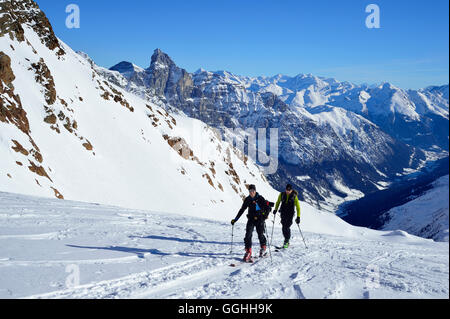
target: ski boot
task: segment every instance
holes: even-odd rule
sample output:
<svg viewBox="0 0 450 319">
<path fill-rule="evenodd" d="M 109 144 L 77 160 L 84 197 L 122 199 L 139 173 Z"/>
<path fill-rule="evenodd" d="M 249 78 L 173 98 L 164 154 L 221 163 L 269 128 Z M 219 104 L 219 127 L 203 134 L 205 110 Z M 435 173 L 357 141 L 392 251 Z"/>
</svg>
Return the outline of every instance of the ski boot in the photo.
<svg viewBox="0 0 450 319">
<path fill-rule="evenodd" d="M 251 263 L 253 262 L 252 253 L 252 249 L 247 247 L 246 252 L 243 259 L 244 262 Z"/>
<path fill-rule="evenodd" d="M 285 242 L 283 246 L 283 249 L 285 249 L 289 248 L 289 242 Z"/>
<path fill-rule="evenodd" d="M 261 248 L 259 257 L 261 258 L 262 257 L 266 257 L 267 255 L 267 247 L 266 245 L 262 245 Z"/>
</svg>

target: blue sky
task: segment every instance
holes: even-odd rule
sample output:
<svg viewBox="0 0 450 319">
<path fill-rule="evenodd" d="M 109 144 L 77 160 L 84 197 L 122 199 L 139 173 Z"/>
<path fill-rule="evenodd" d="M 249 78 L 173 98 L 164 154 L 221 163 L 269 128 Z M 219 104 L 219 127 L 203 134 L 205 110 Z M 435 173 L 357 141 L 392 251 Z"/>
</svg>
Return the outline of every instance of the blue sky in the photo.
<svg viewBox="0 0 450 319">
<path fill-rule="evenodd" d="M 86 0 L 36 0 L 51 22 L 57 35 L 74 49 L 86 52 L 100 65 L 109 67 L 123 60 L 129 61 L 143 67 L 149 67 L 151 56 L 155 48 L 160 48 L 171 56 L 178 65 L 192 72 L 201 67 L 208 70 L 225 70 L 241 75 L 257 76 L 264 75 L 309 73 L 359 83 L 377 83 L 387 81 L 404 88 L 416 88 L 449 83 L 449 6 L 447 0 L 418 1 L 390 0 L 301 1 L 297 0 L 130 0 L 126 1 Z M 72 2 L 80 7 L 81 25 L 80 29 L 68 29 L 65 24 L 66 16 L 65 7 Z M 365 23 L 368 14 L 364 10 L 372 2 L 380 7 L 381 29 L 367 29 Z"/>
</svg>

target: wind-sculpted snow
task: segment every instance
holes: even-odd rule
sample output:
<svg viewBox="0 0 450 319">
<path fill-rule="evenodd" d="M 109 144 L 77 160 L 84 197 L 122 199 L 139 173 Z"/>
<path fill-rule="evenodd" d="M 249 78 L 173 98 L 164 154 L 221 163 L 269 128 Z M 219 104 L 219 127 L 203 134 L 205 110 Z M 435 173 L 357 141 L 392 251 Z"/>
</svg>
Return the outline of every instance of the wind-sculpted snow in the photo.
<svg viewBox="0 0 450 319">
<path fill-rule="evenodd" d="M 302 227 L 308 248 L 306 250 L 298 231 L 293 228 L 292 248 L 282 253 L 272 252 L 273 262 L 268 257 L 253 264 L 243 264 L 233 267 L 228 266 L 242 257 L 245 222 L 241 221 L 235 226 L 235 243 L 231 254 L 231 226 L 227 223 L 178 215 L 32 197 L 12 194 L 0 193 L 0 298 L 257 298 L 449 298 L 449 265 L 448 244 L 438 243 L 409 235 L 403 232 L 381 232 L 350 226 L 332 214 L 318 212 L 309 206 L 304 208 Z M 274 244 L 282 243 L 281 227 L 276 222 Z"/>
</svg>

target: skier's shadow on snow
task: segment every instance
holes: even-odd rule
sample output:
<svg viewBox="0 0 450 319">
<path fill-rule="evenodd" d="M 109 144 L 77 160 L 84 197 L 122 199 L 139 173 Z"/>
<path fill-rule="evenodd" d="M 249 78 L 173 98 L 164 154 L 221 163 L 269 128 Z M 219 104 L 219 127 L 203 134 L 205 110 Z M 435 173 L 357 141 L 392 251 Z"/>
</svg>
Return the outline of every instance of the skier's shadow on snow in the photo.
<svg viewBox="0 0 450 319">
<path fill-rule="evenodd" d="M 187 257 L 200 257 L 219 258 L 228 255 L 224 253 L 200 253 L 184 252 L 166 253 L 161 251 L 157 249 L 145 249 L 125 247 L 115 246 L 100 247 L 86 246 L 70 245 L 66 245 L 66 246 L 75 248 L 88 249 L 106 250 L 123 252 L 128 253 L 136 254 L 138 258 L 145 259 L 145 254 L 149 254 L 163 256 L 173 256 L 175 255 Z"/>
<path fill-rule="evenodd" d="M 71 245 L 67 245 L 65 246 L 76 248 L 89 249 L 106 250 L 123 252 L 136 254 L 139 258 L 145 258 L 145 254 L 149 254 L 158 255 L 164 256 L 173 255 L 173 254 L 161 252 L 160 250 L 156 249 L 146 249 L 134 248 L 115 246 L 99 247 L 85 246 Z"/>
<path fill-rule="evenodd" d="M 153 235 L 149 235 L 151 236 L 146 236 L 142 237 L 138 236 L 129 236 L 129 238 L 150 239 L 160 240 L 173 241 L 184 243 L 194 243 L 209 244 L 226 245 L 230 246 L 232 242 L 226 242 L 210 241 L 194 239 L 186 239 L 174 237 L 169 237 Z"/>
</svg>

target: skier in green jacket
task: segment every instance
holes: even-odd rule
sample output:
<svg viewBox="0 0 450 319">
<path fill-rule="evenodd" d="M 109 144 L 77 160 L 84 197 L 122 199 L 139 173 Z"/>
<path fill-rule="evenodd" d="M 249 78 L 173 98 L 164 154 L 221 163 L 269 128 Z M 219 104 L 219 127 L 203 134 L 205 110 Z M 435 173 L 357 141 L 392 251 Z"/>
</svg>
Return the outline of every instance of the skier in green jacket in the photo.
<svg viewBox="0 0 450 319">
<path fill-rule="evenodd" d="M 295 208 L 297 210 L 297 214 L 296 223 L 300 225 L 300 219 L 301 213 L 300 206 L 298 198 L 298 192 L 292 188 L 292 185 L 288 184 L 286 187 L 286 191 L 281 193 L 280 194 L 276 203 L 274 213 L 275 215 L 280 207 L 280 213 L 282 228 L 283 235 L 285 239 L 284 243 L 283 248 L 288 248 L 291 236 L 291 232 L 290 228 L 292 225 L 295 212 Z"/>
</svg>

